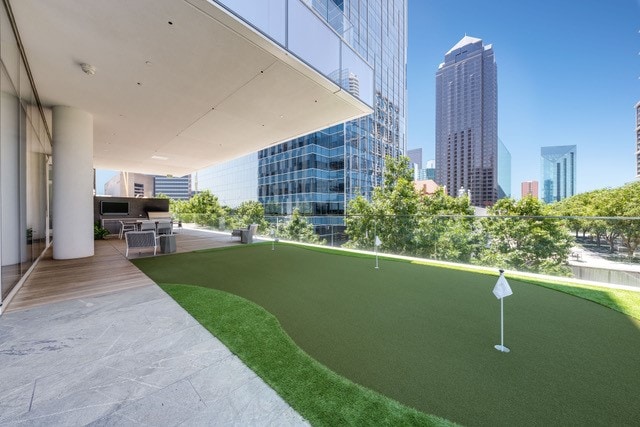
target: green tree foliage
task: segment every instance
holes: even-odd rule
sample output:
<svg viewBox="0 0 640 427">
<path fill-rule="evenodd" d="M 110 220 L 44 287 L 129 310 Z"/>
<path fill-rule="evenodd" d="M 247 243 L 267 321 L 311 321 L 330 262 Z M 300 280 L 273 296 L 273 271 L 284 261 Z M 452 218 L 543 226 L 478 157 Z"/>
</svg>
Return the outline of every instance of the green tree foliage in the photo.
<svg viewBox="0 0 640 427">
<path fill-rule="evenodd" d="M 263 205 L 257 201 L 247 201 L 240 204 L 232 213 L 229 219 L 229 228 L 245 228 L 252 224 L 258 224 L 258 232 L 261 234 L 268 234 L 269 226 L 268 222 L 265 219 L 265 214 Z"/>
<path fill-rule="evenodd" d="M 573 242 L 569 229 L 559 220 L 551 218 L 543 218 L 549 212 L 547 207 L 537 199 L 532 197 L 526 197 L 517 202 L 510 198 L 501 199 L 494 206 L 489 209 L 490 216 L 484 220 L 484 232 L 488 239 L 476 262 L 485 265 L 492 265 L 499 267 L 511 268 L 522 271 L 541 272 L 559 275 L 567 275 L 571 273 L 567 265 L 567 261 Z"/>
<path fill-rule="evenodd" d="M 218 198 L 208 190 L 206 190 L 195 195 L 190 200 L 178 200 L 170 202 L 170 209 L 177 219 L 183 222 L 192 222 L 201 225 L 218 227 L 222 223 L 224 223 L 228 215 L 228 210 L 220 205 Z"/>
<path fill-rule="evenodd" d="M 395 159 L 388 156 L 385 160 L 385 170 L 383 176 L 383 185 L 374 189 L 371 202 L 359 196 L 351 200 L 348 205 L 346 223 L 346 232 L 349 236 L 348 247 L 372 249 L 376 234 L 382 242 L 381 250 L 396 253 L 413 253 L 415 246 L 414 232 L 417 226 L 417 217 L 419 202 L 419 196 L 413 185 L 413 173 L 409 166 L 409 160 L 406 156 Z"/>
<path fill-rule="evenodd" d="M 585 218 L 574 218 L 567 221 L 576 233 L 581 230 L 584 235 L 588 235 L 595 239 L 598 246 L 603 238 L 609 246 L 609 250 L 612 254 L 616 249 L 616 242 L 620 241 L 627 250 L 628 256 L 632 257 L 640 244 L 640 220 L 624 219 L 626 217 L 640 217 L 640 182 L 634 182 L 617 188 L 596 190 L 570 197 L 552 205 L 554 212 L 558 215 L 568 215 Z"/>
<path fill-rule="evenodd" d="M 448 196 L 441 187 L 433 196 L 421 197 L 418 214 L 418 226 L 415 237 L 417 253 L 423 256 L 461 262 L 469 262 L 479 243 L 479 237 L 475 227 L 473 218 L 469 218 L 474 212 L 467 196 L 455 198 Z"/>
<path fill-rule="evenodd" d="M 634 182 L 614 190 L 614 199 L 619 200 L 620 217 L 640 217 L 640 182 Z M 621 220 L 617 221 L 614 227 L 620 236 L 623 246 L 625 246 L 629 257 L 633 257 L 636 250 L 640 244 L 640 220 L 631 220 Z"/>
<path fill-rule="evenodd" d="M 349 240 L 347 246 L 364 249 L 373 249 L 375 234 L 382 240 L 381 249 L 387 252 L 427 256 L 456 261 L 469 261 L 474 249 L 474 243 L 477 239 L 473 226 L 473 220 L 462 216 L 474 214 L 467 197 L 452 198 L 440 190 L 433 196 L 422 196 L 415 189 L 413 182 L 413 173 L 409 165 L 409 159 L 405 157 L 394 159 L 386 157 L 383 186 L 374 190 L 370 203 L 360 195 L 349 202 L 346 223 Z"/>
<path fill-rule="evenodd" d="M 278 233 L 278 237 L 285 239 L 308 243 L 319 243 L 320 241 L 316 234 L 315 234 L 313 225 L 307 221 L 305 217 L 300 212 L 298 208 L 295 208 L 289 220 L 279 226 Z"/>
</svg>

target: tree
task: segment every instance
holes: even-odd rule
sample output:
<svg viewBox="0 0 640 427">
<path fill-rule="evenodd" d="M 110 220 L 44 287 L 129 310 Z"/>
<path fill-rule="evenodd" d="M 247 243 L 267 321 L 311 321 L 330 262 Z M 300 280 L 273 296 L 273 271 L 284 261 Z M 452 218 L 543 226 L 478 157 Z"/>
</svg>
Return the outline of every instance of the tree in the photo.
<svg viewBox="0 0 640 427">
<path fill-rule="evenodd" d="M 309 243 L 320 243 L 319 239 L 315 233 L 313 225 L 308 222 L 300 213 L 299 209 L 295 208 L 289 220 L 283 224 L 280 224 L 278 231 L 278 236 L 285 239 Z"/>
<path fill-rule="evenodd" d="M 615 205 L 619 207 L 619 217 L 640 217 L 640 182 L 635 182 L 611 191 L 611 199 L 616 200 Z M 628 257 L 632 258 L 636 250 L 640 244 L 640 220 L 635 219 L 620 219 L 615 222 L 614 228 L 621 239 L 623 245 L 627 250 Z"/>
<path fill-rule="evenodd" d="M 416 229 L 419 197 L 413 185 L 413 173 L 409 165 L 409 159 L 403 156 L 396 159 L 385 157 L 385 169 L 383 175 L 383 186 L 374 189 L 371 202 L 366 201 L 361 195 L 350 201 L 347 209 L 346 232 L 349 236 L 348 247 L 372 249 L 376 234 L 382 242 L 382 250 L 397 253 L 413 253 L 415 248 L 414 234 Z"/>
<path fill-rule="evenodd" d="M 474 218 L 470 217 L 474 212 L 468 196 L 464 196 L 455 198 L 447 195 L 441 187 L 433 196 L 423 196 L 419 205 L 418 220 L 416 236 L 416 251 L 419 255 L 452 261 L 465 262 L 470 262 L 472 256 L 477 250 L 476 246 L 479 244 L 480 238 L 475 226 Z"/>
<path fill-rule="evenodd" d="M 530 197 L 526 197 L 517 202 L 510 198 L 500 199 L 489 211 L 490 217 L 484 221 L 484 229 L 488 238 L 478 260 L 480 264 L 514 268 L 518 270 L 563 275 L 571 274 L 566 262 L 574 241 L 565 225 L 559 220 L 544 217 L 548 212 L 548 208 L 537 199 Z"/>
<path fill-rule="evenodd" d="M 180 221 L 187 222 L 194 222 L 200 225 L 217 226 L 226 219 L 228 211 L 220 205 L 217 197 L 208 190 L 206 190 L 194 195 L 189 201 L 176 201 L 173 205 L 174 212 Z"/>
<path fill-rule="evenodd" d="M 245 201 L 238 206 L 233 212 L 230 218 L 230 228 L 245 228 L 252 224 L 258 224 L 258 230 L 263 234 L 267 234 L 269 229 L 269 224 L 265 218 L 263 205 L 257 201 Z"/>
</svg>

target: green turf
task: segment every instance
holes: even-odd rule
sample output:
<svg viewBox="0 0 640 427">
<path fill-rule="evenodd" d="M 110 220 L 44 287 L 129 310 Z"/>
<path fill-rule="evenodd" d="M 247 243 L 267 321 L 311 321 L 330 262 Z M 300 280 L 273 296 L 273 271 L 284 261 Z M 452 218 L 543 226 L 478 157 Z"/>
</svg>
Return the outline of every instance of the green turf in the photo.
<svg viewBox="0 0 640 427">
<path fill-rule="evenodd" d="M 187 283 L 223 290 L 251 300 L 273 314 L 298 346 L 318 361 L 344 377 L 422 411 L 465 424 L 515 425 L 528 424 L 634 424 L 640 417 L 640 406 L 634 401 L 640 386 L 640 322 L 590 301 L 511 279 L 514 295 L 505 300 L 506 344 L 513 352 L 503 355 L 492 348 L 499 340 L 499 303 L 491 293 L 496 277 L 404 262 L 385 260 L 376 271 L 371 258 L 353 257 L 283 245 L 272 251 L 270 245 L 253 245 L 235 248 L 136 260 L 136 264 L 158 283 Z M 601 290 L 600 295 L 605 302 L 616 305 L 616 298 Z"/>
<path fill-rule="evenodd" d="M 223 342 L 261 377 L 267 381 L 278 393 L 314 425 L 422 425 L 445 426 L 452 423 L 424 414 L 358 385 L 334 373 L 311 358 L 298 347 L 281 328 L 276 318 L 265 310 L 243 298 L 221 291 L 195 286 L 166 284 L 161 287 L 174 298 L 204 326 Z"/>
</svg>

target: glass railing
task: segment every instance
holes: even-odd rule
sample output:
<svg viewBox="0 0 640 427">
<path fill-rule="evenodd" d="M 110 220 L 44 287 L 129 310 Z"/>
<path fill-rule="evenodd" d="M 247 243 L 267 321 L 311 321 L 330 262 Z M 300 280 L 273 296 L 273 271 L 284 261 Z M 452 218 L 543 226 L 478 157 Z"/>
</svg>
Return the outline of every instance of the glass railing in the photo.
<svg viewBox="0 0 640 427">
<path fill-rule="evenodd" d="M 349 44 L 353 27 L 341 10 L 330 0 L 208 0 L 212 3 L 220 5 L 257 30 L 295 55 L 300 59 L 372 108 L 374 104 L 374 77 L 373 68 Z"/>
<path fill-rule="evenodd" d="M 420 217 L 414 216 L 382 216 L 373 217 L 333 215 L 304 215 L 272 216 L 251 219 L 251 223 L 259 224 L 258 235 L 266 239 L 274 239 L 298 241 L 377 252 L 383 254 L 412 256 L 429 260 L 444 261 L 476 266 L 502 268 L 507 270 L 581 279 L 591 281 L 636 287 L 640 288 L 640 256 L 633 255 L 640 243 L 640 218 L 589 218 L 492 216 L 482 217 L 461 215 Z M 191 214 L 175 214 L 185 227 L 203 228 L 229 232 L 236 228 L 246 227 L 249 220 L 235 217 Z M 379 246 L 375 246 L 377 236 L 380 242 Z"/>
</svg>

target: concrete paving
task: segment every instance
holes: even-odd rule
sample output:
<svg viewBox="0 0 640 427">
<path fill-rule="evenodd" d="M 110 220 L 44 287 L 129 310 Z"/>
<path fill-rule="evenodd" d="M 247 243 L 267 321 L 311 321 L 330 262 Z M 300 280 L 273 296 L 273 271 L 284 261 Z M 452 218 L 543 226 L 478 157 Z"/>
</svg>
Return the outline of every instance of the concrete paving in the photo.
<svg viewBox="0 0 640 427">
<path fill-rule="evenodd" d="M 265 425 L 308 425 L 305 420 L 222 344 L 199 324 L 156 285 L 152 285 L 115 293 L 54 303 L 29 309 L 7 313 L 0 317 L 0 425 Z"/>
</svg>

